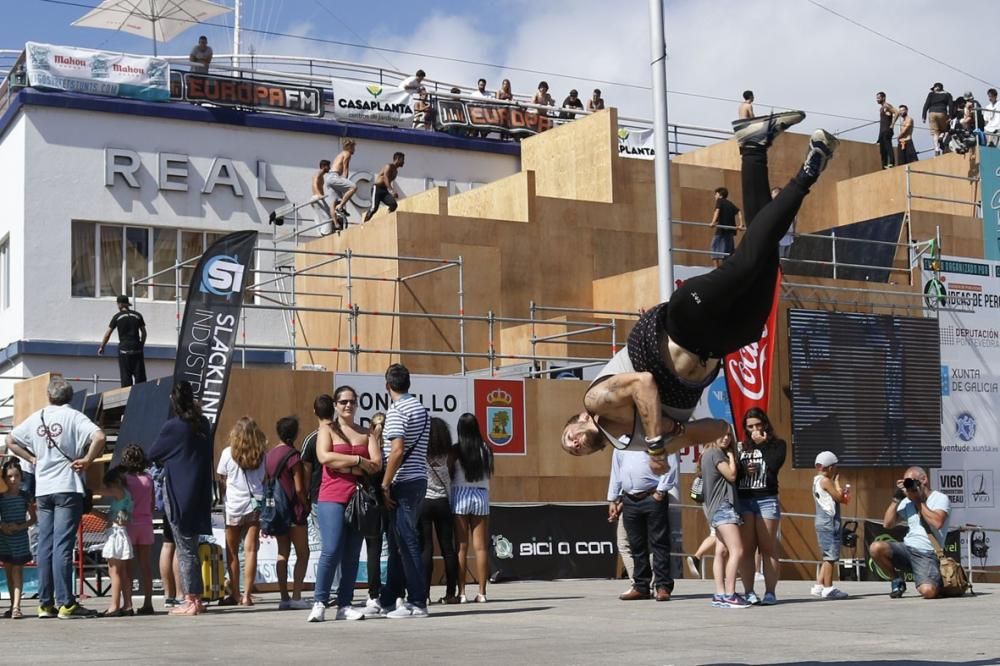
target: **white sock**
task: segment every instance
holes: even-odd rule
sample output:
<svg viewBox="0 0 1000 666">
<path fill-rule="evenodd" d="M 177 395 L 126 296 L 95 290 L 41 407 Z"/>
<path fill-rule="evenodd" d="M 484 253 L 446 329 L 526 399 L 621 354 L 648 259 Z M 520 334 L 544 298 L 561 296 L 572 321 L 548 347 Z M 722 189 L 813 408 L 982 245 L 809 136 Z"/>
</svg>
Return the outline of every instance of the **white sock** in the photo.
<svg viewBox="0 0 1000 666">
<path fill-rule="evenodd" d="M 835 588 L 832 586 L 829 587 L 823 587 L 823 590 L 822 590 L 824 594 L 827 594 Z"/>
</svg>

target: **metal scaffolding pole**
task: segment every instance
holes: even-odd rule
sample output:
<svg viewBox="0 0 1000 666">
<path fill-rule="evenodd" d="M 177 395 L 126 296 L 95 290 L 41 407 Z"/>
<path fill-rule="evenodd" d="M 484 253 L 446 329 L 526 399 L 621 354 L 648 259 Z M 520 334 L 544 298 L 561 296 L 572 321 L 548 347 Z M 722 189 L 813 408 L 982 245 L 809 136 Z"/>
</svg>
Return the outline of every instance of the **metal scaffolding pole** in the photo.
<svg viewBox="0 0 1000 666">
<path fill-rule="evenodd" d="M 649 0 L 650 22 L 650 39 L 654 116 L 654 158 L 657 246 L 659 274 L 659 295 L 661 301 L 667 301 L 673 291 L 673 260 L 671 250 L 672 244 L 669 159 L 669 134 L 667 106 L 666 69 L 665 63 L 666 59 L 663 0 Z"/>
</svg>

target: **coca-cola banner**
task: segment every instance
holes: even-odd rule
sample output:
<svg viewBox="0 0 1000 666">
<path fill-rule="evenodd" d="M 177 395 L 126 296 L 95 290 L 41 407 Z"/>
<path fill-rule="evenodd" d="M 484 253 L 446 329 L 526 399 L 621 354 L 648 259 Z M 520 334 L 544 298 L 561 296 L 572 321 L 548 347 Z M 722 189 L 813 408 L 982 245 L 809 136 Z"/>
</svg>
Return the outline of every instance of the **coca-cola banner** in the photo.
<svg viewBox="0 0 1000 666">
<path fill-rule="evenodd" d="M 737 436 L 742 441 L 746 436 L 742 424 L 743 416 L 750 408 L 757 407 L 766 411 L 768 406 L 772 360 L 775 350 L 776 325 L 781 276 L 779 271 L 770 313 L 765 327 L 758 342 L 752 343 L 726 356 L 724 360 L 724 370 L 732 414 Z"/>
</svg>

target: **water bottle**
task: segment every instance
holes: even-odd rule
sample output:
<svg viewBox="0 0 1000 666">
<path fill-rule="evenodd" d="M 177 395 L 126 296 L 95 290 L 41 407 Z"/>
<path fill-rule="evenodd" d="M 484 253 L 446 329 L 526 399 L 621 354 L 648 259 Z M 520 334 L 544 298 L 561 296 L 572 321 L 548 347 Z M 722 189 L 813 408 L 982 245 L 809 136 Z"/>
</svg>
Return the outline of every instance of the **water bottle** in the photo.
<svg viewBox="0 0 1000 666">
<path fill-rule="evenodd" d="M 850 484 L 845 484 L 843 491 L 845 502 L 850 502 L 851 486 Z"/>
<path fill-rule="evenodd" d="M 704 500 L 703 487 L 704 482 L 702 476 L 699 475 L 693 480 L 690 493 L 691 500 L 701 504 Z"/>
</svg>

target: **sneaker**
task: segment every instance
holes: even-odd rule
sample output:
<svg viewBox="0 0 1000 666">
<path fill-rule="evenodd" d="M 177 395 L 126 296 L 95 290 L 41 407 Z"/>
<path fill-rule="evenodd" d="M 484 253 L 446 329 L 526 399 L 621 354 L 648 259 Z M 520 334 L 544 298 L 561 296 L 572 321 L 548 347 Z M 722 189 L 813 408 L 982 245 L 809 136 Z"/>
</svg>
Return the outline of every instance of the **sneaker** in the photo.
<svg viewBox="0 0 1000 666">
<path fill-rule="evenodd" d="M 377 598 L 368 598 L 364 607 L 369 608 L 374 608 L 381 611 L 381 606 Z"/>
<path fill-rule="evenodd" d="M 849 595 L 835 587 L 831 587 L 823 590 L 822 598 L 831 600 L 844 599 L 848 597 Z"/>
<path fill-rule="evenodd" d="M 759 597 L 753 591 L 749 591 L 751 592 L 746 593 L 743 598 L 748 605 L 760 605 L 761 601 Z"/>
<path fill-rule="evenodd" d="M 485 594 L 477 594 L 475 598 L 475 602 L 478 603 L 485 603 L 487 602 L 487 598 Z"/>
<path fill-rule="evenodd" d="M 776 596 L 772 593 L 765 593 L 764 598 L 760 601 L 760 605 L 765 606 L 772 606 L 777 604 Z"/>
<path fill-rule="evenodd" d="M 310 610 L 312 607 L 312 602 L 304 599 L 292 599 L 288 601 L 290 609 L 295 610 Z"/>
<path fill-rule="evenodd" d="M 839 145 L 839 140 L 831 134 L 822 129 L 817 129 L 810 138 L 809 151 L 806 156 L 802 169 L 806 174 L 813 178 L 817 178 L 824 169 Z"/>
<path fill-rule="evenodd" d="M 325 621 L 325 614 L 326 606 L 321 602 L 314 602 L 312 608 L 307 620 L 309 622 L 321 622 Z"/>
<path fill-rule="evenodd" d="M 360 611 L 366 618 L 373 619 L 383 617 L 387 615 L 386 612 L 377 600 L 369 599 L 365 606 Z"/>
<path fill-rule="evenodd" d="M 286 599 L 279 602 L 278 610 L 291 610 L 292 608 L 290 599 Z"/>
<path fill-rule="evenodd" d="M 701 559 L 693 556 L 688 556 L 685 558 L 688 574 L 689 572 L 693 578 L 701 578 Z"/>
<path fill-rule="evenodd" d="M 334 620 L 338 620 L 353 621 L 365 619 L 365 614 L 350 606 L 338 607 Z"/>
<path fill-rule="evenodd" d="M 897 578 L 892 581 L 891 585 L 890 598 L 896 599 L 902 597 L 906 590 L 906 585 L 904 580 L 900 578 Z"/>
<path fill-rule="evenodd" d="M 459 602 L 460 604 L 464 604 L 468 603 L 467 598 L 465 594 L 461 594 L 459 598 Z"/>
<path fill-rule="evenodd" d="M 755 582 L 760 582 L 765 580 L 763 573 L 759 572 L 755 572 L 755 574 L 754 578 Z"/>
<path fill-rule="evenodd" d="M 725 601 L 726 597 L 722 594 L 713 594 L 710 605 L 714 607 L 725 607 Z"/>
<path fill-rule="evenodd" d="M 40 605 L 37 609 L 37 616 L 42 619 L 53 618 L 57 617 L 58 613 L 57 609 L 53 606 L 42 606 Z"/>
<path fill-rule="evenodd" d="M 723 607 L 728 608 L 737 608 L 742 609 L 749 608 L 751 605 L 748 600 L 738 594 L 734 594 L 723 598 Z"/>
<path fill-rule="evenodd" d="M 178 606 L 183 602 L 175 598 L 171 598 L 169 597 L 164 599 L 164 606 L 168 608 L 172 608 Z"/>
<path fill-rule="evenodd" d="M 777 136 L 792 126 L 802 121 L 805 117 L 805 113 L 801 111 L 789 111 L 786 112 L 738 120 L 733 122 L 733 127 L 737 141 L 741 148 L 748 145 L 765 148 L 769 147 Z"/>
<path fill-rule="evenodd" d="M 58 612 L 58 619 L 70 619 L 93 618 L 98 616 L 98 612 L 84 607 L 77 603 L 70 606 L 61 606 Z"/>
<path fill-rule="evenodd" d="M 408 602 L 407 602 L 386 614 L 386 617 L 393 619 L 406 619 L 413 618 L 428 617 L 428 612 L 426 608 L 422 608 Z"/>
<path fill-rule="evenodd" d="M 810 590 L 811 596 L 821 598 L 824 587 L 820 585 L 813 585 Z"/>
<path fill-rule="evenodd" d="M 401 597 L 397 597 L 396 601 L 395 608 L 399 608 L 405 605 L 406 601 Z"/>
</svg>

